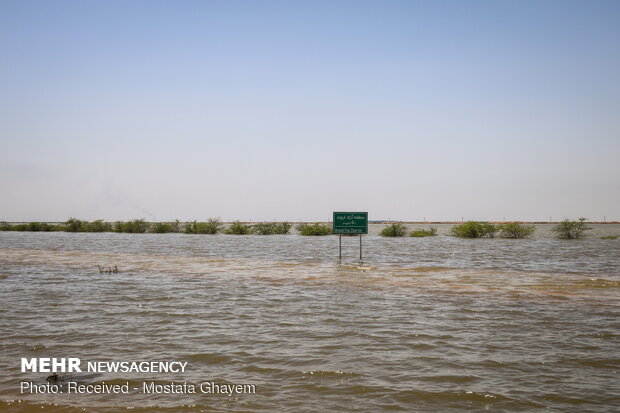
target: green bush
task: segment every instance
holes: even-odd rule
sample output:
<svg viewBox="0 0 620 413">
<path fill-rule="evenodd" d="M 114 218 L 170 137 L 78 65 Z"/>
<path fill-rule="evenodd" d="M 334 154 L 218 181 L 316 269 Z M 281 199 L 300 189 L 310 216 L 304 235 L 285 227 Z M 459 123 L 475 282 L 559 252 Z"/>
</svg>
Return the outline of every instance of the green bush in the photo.
<svg viewBox="0 0 620 413">
<path fill-rule="evenodd" d="M 382 229 L 380 233 L 379 234 L 380 236 L 389 237 L 402 237 L 406 234 L 407 228 L 404 224 L 400 223 L 393 223 Z"/>
<path fill-rule="evenodd" d="M 181 222 L 177 219 L 172 222 L 157 222 L 153 223 L 149 229 L 149 231 L 158 234 L 165 234 L 171 232 L 181 232 Z"/>
<path fill-rule="evenodd" d="M 332 234 L 332 228 L 330 225 L 319 223 L 309 224 L 303 223 L 298 225 L 297 225 L 296 229 L 299 231 L 300 235 L 307 236 L 321 236 L 328 235 Z"/>
<path fill-rule="evenodd" d="M 192 234 L 215 234 L 221 231 L 223 225 L 220 219 L 216 218 L 209 218 L 208 222 L 199 222 L 195 221 L 186 223 L 185 228 L 185 233 Z"/>
<path fill-rule="evenodd" d="M 64 227 L 60 227 L 56 225 L 52 225 L 47 223 L 34 222 L 25 223 L 12 225 L 6 224 L 5 228 L 9 228 L 1 230 L 8 231 L 34 232 L 43 232 L 60 231 L 64 230 Z"/>
<path fill-rule="evenodd" d="M 155 233 L 170 233 L 175 232 L 175 229 L 172 223 L 166 222 L 156 222 L 158 223 L 153 223 L 150 228 L 150 232 Z"/>
<path fill-rule="evenodd" d="M 437 227 L 431 227 L 431 228 L 427 230 L 422 228 L 417 228 L 412 231 L 409 235 L 412 237 L 421 237 L 436 236 L 437 234 Z"/>
<path fill-rule="evenodd" d="M 464 223 L 454 226 L 451 230 L 452 235 L 457 237 L 464 238 L 481 238 L 485 237 L 489 238 L 493 238 L 495 234 L 498 230 L 498 228 L 492 224 L 484 222 L 469 221 Z"/>
<path fill-rule="evenodd" d="M 81 232 L 85 231 L 85 223 L 78 219 L 70 217 L 64 224 L 66 233 L 67 232 Z"/>
<path fill-rule="evenodd" d="M 53 231 L 55 227 L 46 223 L 35 222 L 31 222 L 29 223 L 28 224 L 28 231 L 45 232 Z"/>
<path fill-rule="evenodd" d="M 112 230 L 112 224 L 104 222 L 104 221 L 100 219 L 92 222 L 83 222 L 82 229 L 88 232 L 111 232 Z"/>
<path fill-rule="evenodd" d="M 130 221 L 120 223 L 120 227 L 121 231 L 118 232 L 133 233 L 144 233 L 148 231 L 151 225 L 143 219 L 135 219 Z"/>
<path fill-rule="evenodd" d="M 31 222 L 27 224 L 26 225 L 27 231 L 36 232 L 45 231 L 47 224 L 36 222 Z"/>
<path fill-rule="evenodd" d="M 42 231 L 64 231 L 64 227 L 62 224 L 58 225 L 49 224 L 45 223 L 43 223 L 41 224 L 43 228 Z"/>
<path fill-rule="evenodd" d="M 197 234 L 198 225 L 197 221 L 193 221 L 191 222 L 187 222 L 184 227 L 184 232 L 187 234 Z"/>
<path fill-rule="evenodd" d="M 216 234 L 222 230 L 223 226 L 221 219 L 217 218 L 209 218 L 207 222 L 201 228 L 199 233 L 212 234 Z"/>
<path fill-rule="evenodd" d="M 241 221 L 234 221 L 229 228 L 228 227 L 225 231 L 226 234 L 243 235 L 250 234 L 254 231 L 253 230 L 250 226 L 240 222 Z"/>
<path fill-rule="evenodd" d="M 62 230 L 69 232 L 108 232 L 114 230 L 114 225 L 107 223 L 100 219 L 92 222 L 84 221 L 74 218 L 70 218 L 63 224 Z M 61 230 L 60 228 L 57 230 Z"/>
<path fill-rule="evenodd" d="M 181 232 L 181 224 L 179 220 L 177 218 L 175 221 L 170 223 L 172 230 L 171 232 L 177 233 Z"/>
<path fill-rule="evenodd" d="M 260 235 L 271 235 L 276 233 L 276 224 L 274 223 L 260 223 L 252 225 L 252 228 L 254 232 Z"/>
<path fill-rule="evenodd" d="M 617 235 L 609 235 L 605 236 L 602 236 L 601 239 L 607 239 L 611 240 L 616 239 L 620 236 Z"/>
<path fill-rule="evenodd" d="M 252 226 L 254 232 L 260 235 L 287 234 L 289 233 L 292 226 L 289 222 L 282 222 L 278 223 L 274 222 L 272 223 L 259 223 Z"/>
<path fill-rule="evenodd" d="M 507 223 L 496 226 L 500 232 L 500 237 L 505 238 L 510 238 L 519 239 L 528 237 L 533 234 L 535 230 L 535 226 L 531 225 L 526 225 L 518 223 Z"/>
<path fill-rule="evenodd" d="M 592 229 L 585 224 L 586 218 L 580 218 L 576 221 L 567 219 L 561 222 L 551 230 L 557 233 L 558 238 L 563 239 L 577 239 L 581 238 L 585 236 L 585 231 Z"/>
<path fill-rule="evenodd" d="M 10 231 L 11 229 L 11 225 L 8 223 L 4 221 L 1 221 L 0 224 L 0 231 Z"/>
<path fill-rule="evenodd" d="M 291 227 L 292 229 L 292 224 L 288 222 L 282 222 L 278 223 L 275 223 L 275 234 L 283 234 L 281 235 L 289 234 Z"/>
</svg>

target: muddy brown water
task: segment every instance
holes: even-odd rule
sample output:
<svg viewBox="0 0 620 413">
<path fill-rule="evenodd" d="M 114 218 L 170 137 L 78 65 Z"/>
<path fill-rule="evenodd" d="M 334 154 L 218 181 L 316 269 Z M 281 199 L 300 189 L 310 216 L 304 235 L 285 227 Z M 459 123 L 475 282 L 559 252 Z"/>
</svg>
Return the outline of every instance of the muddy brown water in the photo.
<svg viewBox="0 0 620 413">
<path fill-rule="evenodd" d="M 0 233 L 0 411 L 15 412 L 161 412 L 281 412 L 322 411 L 361 412 L 400 411 L 443 412 L 495 411 L 552 412 L 614 412 L 620 410 L 620 240 L 602 240 L 599 236 L 620 233 L 619 225 L 597 225 L 585 240 L 567 241 L 553 239 L 548 226 L 540 226 L 534 238 L 523 240 L 463 240 L 447 236 L 443 226 L 438 237 L 387 239 L 376 236 L 376 227 L 364 239 L 364 260 L 357 259 L 358 239 L 343 237 L 343 261 L 337 260 L 337 237 L 134 234 Z M 80 384 L 124 384 L 139 387 L 143 381 L 203 383 L 255 384 L 255 394 L 147 394 L 137 391 L 125 395 L 19 394 L 20 381 L 45 382 L 46 373 L 21 373 L 21 357 L 77 357 L 86 361 L 187 361 L 185 373 L 77 373 L 74 379 Z M 119 274 L 100 274 L 96 266 L 118 266 Z"/>
</svg>

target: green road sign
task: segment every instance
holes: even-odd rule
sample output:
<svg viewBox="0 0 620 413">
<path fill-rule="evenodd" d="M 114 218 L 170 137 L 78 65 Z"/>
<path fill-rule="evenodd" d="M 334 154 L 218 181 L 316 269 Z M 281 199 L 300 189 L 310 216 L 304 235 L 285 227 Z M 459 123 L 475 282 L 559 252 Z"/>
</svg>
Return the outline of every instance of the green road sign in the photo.
<svg viewBox="0 0 620 413">
<path fill-rule="evenodd" d="M 333 212 L 333 234 L 368 234 L 368 212 Z"/>
</svg>

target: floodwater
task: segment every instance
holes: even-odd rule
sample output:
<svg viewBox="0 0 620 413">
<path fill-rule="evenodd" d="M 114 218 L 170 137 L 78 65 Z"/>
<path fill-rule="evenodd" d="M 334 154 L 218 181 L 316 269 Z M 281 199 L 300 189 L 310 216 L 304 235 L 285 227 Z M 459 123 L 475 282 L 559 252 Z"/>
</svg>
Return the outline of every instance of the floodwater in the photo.
<svg viewBox="0 0 620 413">
<path fill-rule="evenodd" d="M 548 226 L 541 225 L 532 240 L 462 240 L 445 235 L 448 227 L 442 227 L 438 237 L 387 239 L 376 236 L 377 226 L 363 239 L 364 257 L 360 262 L 358 237 L 343 237 L 343 260 L 338 261 L 338 237 L 139 234 L 0 233 L 0 412 L 41 412 L 380 412 L 384 411 L 429 412 L 615 412 L 620 410 L 620 239 L 604 240 L 599 236 L 620 233 L 620 225 L 597 225 L 585 240 L 567 241 L 553 239 Z M 84 361 L 187 361 L 185 373 L 78 373 L 60 379 L 85 384 L 125 384 L 138 388 L 143 382 L 245 384 L 255 385 L 255 394 L 152 394 L 134 390 L 127 394 L 20 394 L 21 381 L 44 384 L 49 373 L 21 372 L 21 357 L 76 357 Z M 100 273 L 97 266 L 118 266 L 119 273 Z"/>
</svg>

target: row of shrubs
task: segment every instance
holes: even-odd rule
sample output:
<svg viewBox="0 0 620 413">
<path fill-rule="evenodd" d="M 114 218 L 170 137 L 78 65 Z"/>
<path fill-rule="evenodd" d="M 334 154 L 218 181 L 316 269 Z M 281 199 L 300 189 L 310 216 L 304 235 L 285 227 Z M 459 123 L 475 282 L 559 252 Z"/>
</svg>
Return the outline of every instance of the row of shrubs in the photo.
<svg viewBox="0 0 620 413">
<path fill-rule="evenodd" d="M 44 231 L 87 232 L 154 233 L 216 234 L 220 233 L 240 235 L 249 234 L 269 235 L 276 234 L 289 234 L 293 224 L 286 222 L 279 222 L 247 224 L 235 220 L 227 229 L 219 218 L 210 218 L 205 222 L 194 221 L 183 223 L 179 221 L 150 223 L 141 218 L 125 222 L 119 221 L 112 223 L 101 220 L 90 221 L 83 221 L 75 218 L 71 218 L 62 224 L 53 224 L 34 222 L 11 225 L 5 222 L 0 222 L 0 231 Z M 485 222 L 469 221 L 452 227 L 450 231 L 451 235 L 462 238 L 492 238 L 496 236 L 503 238 L 527 238 L 535 232 L 535 226 L 518 223 L 493 224 Z M 578 239 L 585 236 L 585 232 L 591 228 L 586 225 L 585 217 L 575 221 L 567 219 L 555 226 L 552 230 L 562 239 Z M 386 237 L 402 237 L 406 235 L 413 237 L 437 236 L 437 226 L 429 229 L 417 228 L 409 232 L 407 227 L 401 223 L 393 223 L 384 228 L 379 235 Z M 301 223 L 295 227 L 302 236 L 320 236 L 332 234 L 332 228 L 329 224 L 317 223 Z M 618 236 L 606 236 L 602 239 L 616 239 Z"/>
<path fill-rule="evenodd" d="M 433 236 L 437 235 L 437 227 L 431 227 L 430 229 L 426 229 L 418 228 L 408 233 L 408 228 L 404 224 L 400 223 L 393 223 L 384 228 L 379 234 L 380 235 L 386 237 L 402 237 L 408 234 L 409 236 L 414 237 L 422 237 Z"/>
<path fill-rule="evenodd" d="M 502 238 L 508 238 L 517 239 L 526 238 L 532 235 L 535 230 L 535 226 L 518 223 L 493 224 L 485 222 L 469 221 L 452 227 L 450 231 L 451 235 L 462 238 L 493 238 L 497 235 Z M 578 239 L 585 236 L 585 232 L 591 228 L 586 225 L 586 218 L 581 218 L 577 221 L 567 219 L 552 228 L 559 238 L 564 239 Z M 401 223 L 395 223 L 389 225 L 380 232 L 380 236 L 391 237 L 401 237 L 407 234 L 407 227 Z M 432 227 L 427 230 L 419 228 L 409 233 L 409 236 L 416 237 L 424 237 L 437 235 L 437 227 Z M 602 239 L 616 239 L 618 236 L 607 236 Z"/>
<path fill-rule="evenodd" d="M 5 222 L 0 222 L 0 231 L 41 231 L 48 232 L 53 231 L 76 232 L 107 232 L 130 233 L 175 233 L 198 234 L 215 234 L 219 233 L 236 234 L 258 234 L 262 235 L 279 234 L 289 234 L 292 224 L 287 222 L 261 223 L 250 225 L 235 221 L 227 229 L 219 218 L 210 218 L 205 222 L 194 221 L 183 223 L 178 220 L 171 222 L 161 222 L 151 223 L 141 219 L 136 219 L 129 221 L 106 222 L 102 220 L 85 221 L 74 218 L 70 219 L 60 224 L 53 224 L 34 222 L 11 225 Z"/>
</svg>

